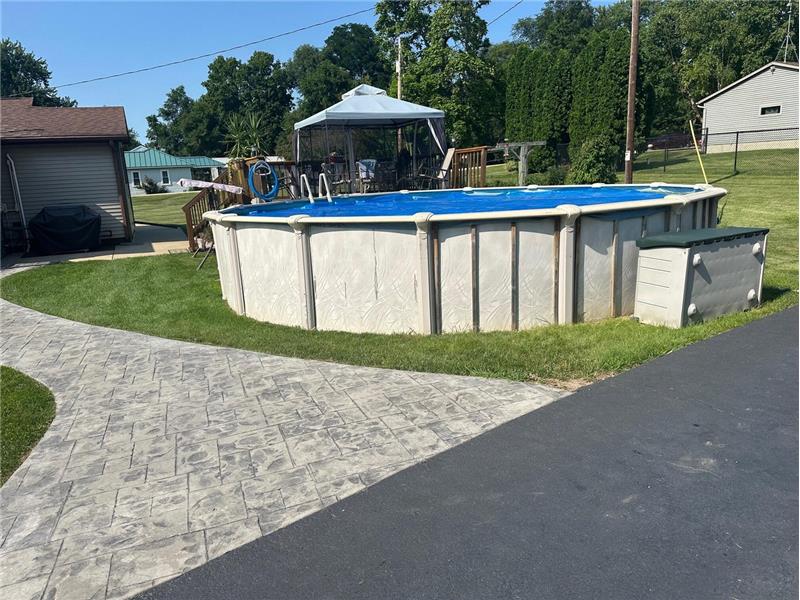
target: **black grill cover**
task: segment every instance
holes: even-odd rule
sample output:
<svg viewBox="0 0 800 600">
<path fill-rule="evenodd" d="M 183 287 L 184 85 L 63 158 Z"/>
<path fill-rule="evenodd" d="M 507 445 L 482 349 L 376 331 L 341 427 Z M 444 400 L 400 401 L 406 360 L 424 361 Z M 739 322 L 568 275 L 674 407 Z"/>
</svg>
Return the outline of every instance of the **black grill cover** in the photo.
<svg viewBox="0 0 800 600">
<path fill-rule="evenodd" d="M 88 250 L 93 250 L 99 247 L 100 237 L 101 218 L 99 214 L 85 205 L 57 205 L 43 208 L 29 223 L 29 229 L 32 239 L 32 245 L 35 250 L 43 254 L 50 254 Z"/>
</svg>

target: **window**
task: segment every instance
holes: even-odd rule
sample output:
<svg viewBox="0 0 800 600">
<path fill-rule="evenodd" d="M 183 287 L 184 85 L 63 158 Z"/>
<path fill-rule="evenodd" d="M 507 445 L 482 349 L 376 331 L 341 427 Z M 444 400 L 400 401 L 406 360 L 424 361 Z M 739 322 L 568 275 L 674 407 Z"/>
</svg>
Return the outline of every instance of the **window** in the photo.
<svg viewBox="0 0 800 600">
<path fill-rule="evenodd" d="M 761 107 L 760 112 L 761 116 L 777 115 L 781 114 L 781 105 L 775 105 L 773 106 L 765 106 Z"/>
<path fill-rule="evenodd" d="M 161 183 L 164 184 L 170 184 L 169 170 L 162 170 L 161 173 Z"/>
<path fill-rule="evenodd" d="M 140 173 L 137 171 L 133 171 L 132 174 L 132 178 L 133 184 L 136 188 L 141 186 L 141 182 Z"/>
</svg>

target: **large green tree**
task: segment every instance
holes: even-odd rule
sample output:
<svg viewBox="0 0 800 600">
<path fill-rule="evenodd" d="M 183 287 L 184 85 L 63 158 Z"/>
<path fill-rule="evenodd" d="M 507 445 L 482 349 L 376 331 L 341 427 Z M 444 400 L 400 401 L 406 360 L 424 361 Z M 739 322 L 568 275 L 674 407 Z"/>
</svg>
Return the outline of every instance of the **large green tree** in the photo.
<svg viewBox="0 0 800 600">
<path fill-rule="evenodd" d="M 376 26 L 387 46 L 399 35 L 403 40 L 406 53 L 404 57 L 403 98 L 445 110 L 448 135 L 460 146 L 493 142 L 498 133 L 497 124 L 503 119 L 502 91 L 492 63 L 486 57 L 489 45 L 486 35 L 486 23 L 477 13 L 488 0 L 469 0 L 411 1 L 405 2 L 379 2 L 376 8 L 378 19 Z"/>
<path fill-rule="evenodd" d="M 347 71 L 355 84 L 365 83 L 384 88 L 388 86 L 391 77 L 389 65 L 385 55 L 381 49 L 374 31 L 366 25 L 353 23 L 336 26 L 326 40 L 322 52 L 323 57 L 338 67 Z"/>
<path fill-rule="evenodd" d="M 185 132 L 187 118 L 194 105 L 194 100 L 189 97 L 183 85 L 179 85 L 168 92 L 164 104 L 158 109 L 157 113 L 146 118 L 148 126 L 146 136 L 150 144 L 167 152 L 179 154 L 188 151 Z"/>
<path fill-rule="evenodd" d="M 209 64 L 207 79 L 202 83 L 206 91 L 196 100 L 189 98 L 183 86 L 179 86 L 168 93 L 165 103 L 156 114 L 148 117 L 148 140 L 160 148 L 178 154 L 202 154 L 216 156 L 225 154 L 227 147 L 227 125 L 232 115 L 258 114 L 261 118 L 265 146 L 271 150 L 276 146 L 284 118 L 291 107 L 291 78 L 281 63 L 268 53 L 257 51 L 245 62 L 235 58 L 218 57 Z"/>
<path fill-rule="evenodd" d="M 77 102 L 68 97 L 59 96 L 50 83 L 51 73 L 45 60 L 28 51 L 18 42 L 4 37 L 0 42 L 0 97 L 33 97 L 33 103 L 37 106 L 76 106 Z"/>
<path fill-rule="evenodd" d="M 595 17 L 595 11 L 587 0 L 547 0 L 544 6 L 538 15 L 534 17 L 526 17 L 518 20 L 513 27 L 512 33 L 516 40 L 526 43 L 535 48 L 541 46 L 557 49 L 566 48 L 572 50 L 579 49 L 586 41 L 594 23 Z"/>
<path fill-rule="evenodd" d="M 586 46 L 575 59 L 572 70 L 572 103 L 569 115 L 569 130 L 570 152 L 573 156 L 586 141 L 599 136 L 610 140 L 621 148 L 625 137 L 628 69 L 630 34 L 626 29 L 594 31 Z"/>
</svg>

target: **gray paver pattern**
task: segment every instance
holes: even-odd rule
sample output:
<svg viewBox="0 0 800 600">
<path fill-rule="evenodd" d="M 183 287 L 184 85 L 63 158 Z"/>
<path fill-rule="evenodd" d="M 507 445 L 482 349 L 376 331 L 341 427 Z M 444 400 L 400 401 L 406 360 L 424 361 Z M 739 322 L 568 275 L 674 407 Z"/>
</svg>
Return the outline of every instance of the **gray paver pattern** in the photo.
<svg viewBox="0 0 800 600">
<path fill-rule="evenodd" d="M 92 599 L 126 598 L 325 507 L 403 469 L 562 396 L 563 392 L 544 386 L 505 381 L 349 366 L 180 342 L 71 322 L 0 301 L 2 323 L 1 362 L 33 376 L 54 391 L 58 410 L 51 427 L 27 459 L 0 490 L 0 595 L 4 598 Z"/>
</svg>

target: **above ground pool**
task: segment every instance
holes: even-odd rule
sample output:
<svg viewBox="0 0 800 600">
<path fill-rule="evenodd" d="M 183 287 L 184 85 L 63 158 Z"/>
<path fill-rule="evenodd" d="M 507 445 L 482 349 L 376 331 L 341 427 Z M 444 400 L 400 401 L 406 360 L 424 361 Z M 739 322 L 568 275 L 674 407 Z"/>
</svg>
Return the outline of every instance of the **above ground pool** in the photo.
<svg viewBox="0 0 800 600">
<path fill-rule="evenodd" d="M 706 185 L 687 186 L 657 183 L 638 185 L 548 186 L 400 192 L 346 195 L 325 199 L 243 205 L 206 213 L 214 235 L 223 296 L 235 312 L 259 320 L 307 328 L 382 333 L 429 333 L 523 329 L 550 323 L 569 323 L 633 314 L 638 239 L 659 233 L 716 226 L 717 202 L 727 191 Z"/>
<path fill-rule="evenodd" d="M 695 186 L 640 185 L 636 186 L 609 186 L 587 187 L 583 186 L 492 188 L 456 190 L 415 191 L 336 196 L 329 202 L 324 198 L 315 202 L 303 201 L 245 205 L 224 210 L 223 214 L 236 214 L 241 216 L 288 217 L 299 214 L 318 217 L 399 216 L 409 216 L 422 212 L 446 214 L 506 211 L 552 208 L 565 204 L 580 206 L 663 199 L 667 194 L 685 194 L 697 191 Z"/>
</svg>

